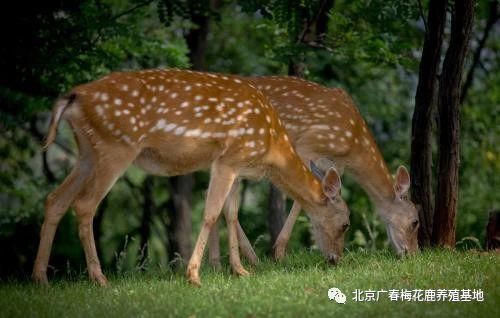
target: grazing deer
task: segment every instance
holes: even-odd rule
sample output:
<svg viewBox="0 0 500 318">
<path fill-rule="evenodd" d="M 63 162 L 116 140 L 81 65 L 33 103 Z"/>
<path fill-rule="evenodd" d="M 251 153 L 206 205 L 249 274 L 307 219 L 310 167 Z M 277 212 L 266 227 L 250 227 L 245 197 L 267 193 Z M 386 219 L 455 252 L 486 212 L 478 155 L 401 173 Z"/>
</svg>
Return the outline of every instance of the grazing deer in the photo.
<svg viewBox="0 0 500 318">
<path fill-rule="evenodd" d="M 410 184 L 410 177 L 405 167 L 401 166 L 397 169 L 395 179 L 392 178 L 374 139 L 360 113 L 349 95 L 341 89 L 330 89 L 295 77 L 274 76 L 268 77 L 244 78 L 255 86 L 267 97 L 285 125 L 288 135 L 298 154 L 305 162 L 312 161 L 319 163 L 324 169 L 333 164 L 341 174 L 344 169 L 353 176 L 368 194 L 375 206 L 377 212 L 385 222 L 389 239 L 398 254 L 414 253 L 417 249 L 418 212 L 407 196 Z M 287 243 L 290 238 L 293 226 L 301 210 L 300 204 L 295 202 L 274 247 L 274 257 L 280 260 L 284 255 Z M 256 256 L 243 231 L 239 228 L 240 245 L 243 253 L 249 260 L 254 261 Z M 216 250 L 218 237 L 215 232 L 210 238 L 209 251 Z M 217 260 L 217 255 L 210 255 L 210 260 Z"/>
<path fill-rule="evenodd" d="M 132 163 L 150 173 L 157 175 L 178 175 L 209 168 L 211 173 L 204 212 L 203 223 L 193 252 L 187 267 L 187 278 L 193 284 L 200 285 L 199 268 L 210 230 L 220 214 L 223 204 L 238 176 L 257 178 L 267 177 L 304 207 L 311 219 L 322 252 L 329 261 L 337 261 L 342 254 L 345 224 L 349 223 L 349 212 L 339 193 L 341 182 L 335 169 L 329 169 L 320 180 L 304 164 L 297 155 L 276 112 L 258 90 L 234 76 L 179 70 L 145 70 L 133 72 L 116 72 L 96 81 L 78 86 L 56 101 L 45 148 L 53 142 L 59 121 L 63 118 L 69 122 L 78 143 L 79 155 L 73 170 L 60 186 L 47 197 L 38 253 L 34 266 L 33 277 L 36 282 L 47 283 L 46 271 L 55 232 L 61 218 L 70 206 L 74 207 L 79 224 L 79 235 L 85 254 L 90 279 L 103 286 L 108 282 L 102 272 L 95 245 L 92 229 L 92 222 L 98 205 L 116 181 Z M 249 274 L 240 263 L 236 230 L 238 209 L 231 209 L 232 213 L 227 213 L 231 267 L 238 276 Z"/>
</svg>

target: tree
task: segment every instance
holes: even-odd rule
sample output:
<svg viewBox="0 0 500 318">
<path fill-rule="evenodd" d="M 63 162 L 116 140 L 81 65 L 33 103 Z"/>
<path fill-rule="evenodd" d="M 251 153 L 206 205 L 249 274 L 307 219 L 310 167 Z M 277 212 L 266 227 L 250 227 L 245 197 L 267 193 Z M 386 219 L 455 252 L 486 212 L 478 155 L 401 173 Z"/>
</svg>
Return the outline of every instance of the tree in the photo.
<svg viewBox="0 0 500 318">
<path fill-rule="evenodd" d="M 432 232 L 433 206 L 432 173 L 432 130 L 438 81 L 437 76 L 440 63 L 441 53 L 446 16 L 447 0 L 435 0 L 430 2 L 425 31 L 425 35 L 419 71 L 419 77 L 415 100 L 415 107 L 412 121 L 411 152 L 410 166 L 412 199 L 418 208 L 419 212 L 420 226 L 418 236 L 419 246 L 429 246 Z"/>
<path fill-rule="evenodd" d="M 460 127 L 460 113 L 459 108 L 463 69 L 473 25 L 475 6 L 475 0 L 455 1 L 453 8 L 450 41 L 443 64 L 442 74 L 439 88 L 438 107 L 439 118 L 438 161 L 438 180 L 432 239 L 433 244 L 449 247 L 455 247 L 455 236 L 459 178 L 460 151 L 459 147 Z"/>
</svg>

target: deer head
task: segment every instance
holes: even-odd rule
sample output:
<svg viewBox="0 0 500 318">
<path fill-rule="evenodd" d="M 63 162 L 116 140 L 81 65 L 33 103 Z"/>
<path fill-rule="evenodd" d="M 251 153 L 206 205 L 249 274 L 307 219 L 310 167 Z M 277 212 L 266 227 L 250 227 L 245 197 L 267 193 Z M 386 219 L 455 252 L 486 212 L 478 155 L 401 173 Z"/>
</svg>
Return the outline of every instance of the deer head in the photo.
<svg viewBox="0 0 500 318">
<path fill-rule="evenodd" d="M 408 254 L 412 254 L 416 252 L 418 248 L 417 238 L 419 223 L 418 212 L 414 204 L 408 199 L 408 192 L 410 185 L 410 177 L 408 171 L 404 166 L 400 166 L 397 170 L 393 188 L 393 196 L 392 200 L 386 200 L 379 208 L 384 209 L 380 214 L 384 215 L 386 219 L 386 227 L 389 239 L 397 254 L 401 256 Z"/>
<path fill-rule="evenodd" d="M 310 214 L 313 236 L 320 250 L 328 261 L 332 264 L 337 264 L 340 260 L 343 254 L 344 240 L 344 236 L 350 225 L 349 218 L 349 210 L 341 195 L 341 179 L 336 169 L 332 167 L 327 170 L 326 173 L 321 170 L 311 160 L 310 167 L 312 172 L 321 181 L 321 185 L 323 193 L 321 200 L 312 208 L 315 212 Z"/>
</svg>

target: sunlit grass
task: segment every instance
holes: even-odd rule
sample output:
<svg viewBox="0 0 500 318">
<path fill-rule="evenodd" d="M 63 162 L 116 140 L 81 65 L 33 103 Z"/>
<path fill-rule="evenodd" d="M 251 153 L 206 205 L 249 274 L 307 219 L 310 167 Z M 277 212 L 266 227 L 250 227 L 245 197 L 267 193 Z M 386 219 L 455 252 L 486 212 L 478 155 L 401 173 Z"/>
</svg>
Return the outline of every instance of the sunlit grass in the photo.
<svg viewBox="0 0 500 318">
<path fill-rule="evenodd" d="M 330 316 L 385 316 L 400 317 L 404 315 L 422 316 L 499 317 L 500 294 L 499 255 L 494 253 L 462 252 L 443 250 L 423 251 L 418 256 L 400 260 L 388 251 L 348 253 L 340 266 L 329 267 L 316 252 L 303 251 L 290 254 L 280 265 L 266 258 L 257 266 L 248 268 L 252 273 L 250 277 L 238 278 L 232 275 L 226 265 L 220 273 L 204 266 L 201 275 L 203 287 L 197 289 L 187 283 L 182 273 L 177 274 L 166 270 L 152 270 L 148 272 L 109 276 L 111 283 L 108 288 L 98 288 L 84 278 L 53 281 L 49 288 L 38 287 L 28 282 L 10 282 L 0 285 L 0 317 L 89 317 L 132 317 L 167 316 L 226 317 L 271 316 L 275 317 Z M 377 302 L 354 302 L 352 292 L 357 289 L 365 290 L 414 289 L 482 289 L 484 293 L 484 302 L 390 302 L 386 296 Z M 332 287 L 339 287 L 347 296 L 346 304 L 338 304 L 328 299 L 327 290 Z"/>
</svg>

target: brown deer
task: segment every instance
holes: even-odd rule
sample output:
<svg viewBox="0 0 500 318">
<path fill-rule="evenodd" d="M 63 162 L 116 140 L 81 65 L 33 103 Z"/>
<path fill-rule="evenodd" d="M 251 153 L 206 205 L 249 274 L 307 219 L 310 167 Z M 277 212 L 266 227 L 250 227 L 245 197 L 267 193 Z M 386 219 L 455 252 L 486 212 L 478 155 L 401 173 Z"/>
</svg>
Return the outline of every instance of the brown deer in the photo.
<svg viewBox="0 0 500 318">
<path fill-rule="evenodd" d="M 60 220 L 70 206 L 74 207 L 79 224 L 79 235 L 85 254 L 89 277 L 100 285 L 105 285 L 108 281 L 102 272 L 93 237 L 92 224 L 97 206 L 116 181 L 130 165 L 134 164 L 155 175 L 178 175 L 209 168 L 211 173 L 201 230 L 187 267 L 187 278 L 193 284 L 200 285 L 199 269 L 208 236 L 237 177 L 268 178 L 304 207 L 311 219 L 322 252 L 329 261 L 336 262 L 342 254 L 345 227 L 349 222 L 349 212 L 339 193 L 341 182 L 335 169 L 329 169 L 319 180 L 297 155 L 276 112 L 261 93 L 251 85 L 233 76 L 219 74 L 177 70 L 145 70 L 141 71 L 113 73 L 99 80 L 73 88 L 70 92 L 56 101 L 45 147 L 53 143 L 59 121 L 63 118 L 69 122 L 78 144 L 79 156 L 71 173 L 57 189 L 47 197 L 38 253 L 34 265 L 33 280 L 47 284 L 46 272 L 55 233 Z M 240 263 L 237 236 L 237 208 L 225 215 L 228 226 L 231 267 L 238 276 L 249 274 Z"/>
<path fill-rule="evenodd" d="M 345 170 L 352 175 L 368 194 L 375 206 L 377 212 L 385 223 L 389 239 L 398 254 L 414 253 L 417 249 L 418 212 L 407 196 L 410 184 L 410 178 L 406 168 L 402 166 L 398 168 L 394 180 L 392 177 L 374 139 L 358 109 L 348 94 L 343 89 L 329 89 L 317 84 L 294 77 L 278 76 L 265 77 L 243 78 L 259 89 L 269 100 L 278 113 L 286 128 L 288 135 L 298 154 L 306 162 L 315 161 L 324 169 L 334 165 L 341 174 Z M 295 202 L 274 247 L 274 257 L 280 260 L 284 255 L 287 243 L 290 238 L 293 226 L 301 210 L 300 204 Z M 253 262 L 257 260 L 256 256 L 243 231 L 239 228 L 240 245 L 244 255 Z M 218 235 L 214 234 L 210 236 L 209 250 L 211 263 L 215 263 L 218 257 L 211 252 L 218 243 Z"/>
</svg>

